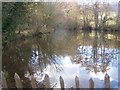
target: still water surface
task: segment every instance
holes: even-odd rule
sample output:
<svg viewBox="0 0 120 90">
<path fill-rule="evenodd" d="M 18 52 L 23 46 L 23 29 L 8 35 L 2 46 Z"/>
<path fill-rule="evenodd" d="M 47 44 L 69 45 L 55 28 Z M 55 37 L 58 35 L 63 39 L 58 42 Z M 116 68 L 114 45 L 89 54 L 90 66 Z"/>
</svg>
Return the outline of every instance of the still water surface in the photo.
<svg viewBox="0 0 120 90">
<path fill-rule="evenodd" d="M 83 88 L 88 88 L 89 86 L 89 79 L 91 78 L 94 80 L 95 84 L 95 88 L 103 88 L 104 86 L 104 77 L 107 72 L 110 77 L 111 88 L 117 88 L 118 86 L 118 53 L 120 52 L 118 46 L 119 41 L 120 41 L 118 33 L 110 32 L 98 33 L 100 32 L 94 33 L 96 32 L 84 32 L 80 30 L 76 32 L 77 31 L 61 30 L 57 30 L 54 32 L 46 35 L 46 34 L 42 36 L 42 38 L 35 37 L 33 38 L 27 38 L 23 40 L 19 40 L 11 42 L 3 51 L 3 70 L 5 71 L 9 87 L 15 87 L 14 84 L 14 73 L 17 72 L 20 76 L 23 81 L 24 87 L 30 87 L 29 82 L 30 78 L 30 74 L 34 75 L 38 83 L 39 84 L 43 79 L 45 74 L 48 74 L 50 77 L 50 82 L 52 87 L 60 87 L 59 82 L 59 76 L 63 77 L 65 83 L 65 87 L 75 87 L 75 83 L 74 79 L 76 75 L 79 77 L 80 81 L 80 87 Z"/>
</svg>

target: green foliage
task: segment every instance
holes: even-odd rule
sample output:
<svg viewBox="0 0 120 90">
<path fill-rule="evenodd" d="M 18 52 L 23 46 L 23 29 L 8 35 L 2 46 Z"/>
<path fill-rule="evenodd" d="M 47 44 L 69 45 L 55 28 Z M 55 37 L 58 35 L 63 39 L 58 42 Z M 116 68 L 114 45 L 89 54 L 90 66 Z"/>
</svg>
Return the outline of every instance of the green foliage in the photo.
<svg viewBox="0 0 120 90">
<path fill-rule="evenodd" d="M 23 21 L 27 11 L 26 7 L 28 3 L 21 2 L 17 3 L 19 2 L 3 2 L 2 5 L 2 34 L 3 34 L 2 38 L 3 42 L 2 40 L 3 44 L 3 46 L 9 42 L 12 38 L 15 38 L 15 30 L 18 25 L 22 23 L 23 23 Z"/>
<path fill-rule="evenodd" d="M 24 15 L 25 15 L 26 11 L 26 3 L 19 3 L 15 2 L 7 3 L 4 2 L 2 6 L 2 27 L 3 33 L 7 32 L 11 32 L 9 31 L 12 30 L 23 20 L 21 20 Z"/>
</svg>

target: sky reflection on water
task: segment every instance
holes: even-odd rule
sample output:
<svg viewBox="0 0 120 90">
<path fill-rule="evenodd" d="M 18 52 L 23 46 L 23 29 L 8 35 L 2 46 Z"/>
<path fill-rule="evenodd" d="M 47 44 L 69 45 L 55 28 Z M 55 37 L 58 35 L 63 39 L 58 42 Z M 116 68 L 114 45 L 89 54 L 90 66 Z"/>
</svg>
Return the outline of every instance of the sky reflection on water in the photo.
<svg viewBox="0 0 120 90">
<path fill-rule="evenodd" d="M 53 65 L 49 65 L 45 68 L 43 72 L 45 73 L 43 74 L 48 74 L 50 77 L 51 86 L 54 86 L 54 88 L 58 88 L 60 87 L 59 78 L 61 76 L 63 77 L 65 84 L 65 86 L 66 88 L 75 87 L 75 82 L 74 80 L 75 76 L 78 76 L 80 81 L 80 87 L 83 88 L 88 88 L 89 86 L 89 79 L 92 78 L 94 80 L 95 88 L 104 88 L 104 77 L 107 72 L 110 77 L 111 87 L 112 88 L 118 88 L 118 59 L 116 59 L 118 53 L 115 53 L 116 50 L 114 49 L 107 49 L 106 47 L 105 51 L 106 53 L 110 53 L 111 54 L 110 56 L 111 60 L 109 66 L 107 68 L 109 69 L 105 72 L 100 71 L 96 73 L 95 72 L 86 70 L 86 67 L 82 66 L 81 63 L 75 64 L 77 63 L 72 62 L 71 57 L 72 56 L 65 55 L 67 56 L 63 56 L 57 57 L 56 55 L 57 63 L 59 63 L 62 69 L 59 71 L 57 71 L 54 65 L 53 63 Z M 89 57 L 90 57 L 92 50 L 91 51 L 91 46 L 89 47 L 90 46 L 87 47 L 87 46 L 83 48 L 87 48 L 85 49 L 89 51 L 87 52 Z M 41 81 L 40 76 L 35 75 L 38 81 Z M 77 49 L 80 50 L 80 47 Z M 39 72 L 38 70 L 37 72 Z M 112 57 L 114 58 L 111 58 Z M 115 60 L 117 61 L 114 61 Z"/>
<path fill-rule="evenodd" d="M 120 52 L 118 45 L 117 46 L 118 42 L 119 33 L 118 35 L 114 34 L 108 35 L 108 33 L 93 33 L 95 32 L 89 33 L 85 32 L 81 33 L 81 31 L 76 33 L 77 32 L 71 33 L 70 31 L 64 30 L 63 31 L 59 30 L 49 35 L 45 35 L 41 38 L 31 38 L 21 41 L 21 40 L 13 42 L 9 45 L 9 48 L 6 47 L 4 52 L 3 53 L 3 69 L 7 71 L 9 83 L 9 87 L 15 87 L 14 80 L 14 73 L 18 73 L 20 77 L 24 82 L 24 86 L 26 87 L 30 87 L 30 75 L 33 74 L 38 82 L 37 81 L 38 86 L 39 84 L 44 78 L 45 74 L 48 74 L 50 77 L 51 87 L 60 87 L 59 82 L 59 77 L 62 76 L 64 80 L 65 84 L 65 87 L 75 87 L 75 76 L 78 76 L 80 80 L 80 87 L 83 88 L 88 88 L 89 86 L 89 79 L 91 78 L 94 80 L 95 84 L 95 88 L 103 88 L 104 86 L 104 77 L 107 72 L 110 77 L 110 83 L 112 88 L 118 87 L 118 61 L 118 56 Z M 108 36 L 112 36 L 108 38 Z M 63 35 L 62 37 L 60 36 Z"/>
</svg>

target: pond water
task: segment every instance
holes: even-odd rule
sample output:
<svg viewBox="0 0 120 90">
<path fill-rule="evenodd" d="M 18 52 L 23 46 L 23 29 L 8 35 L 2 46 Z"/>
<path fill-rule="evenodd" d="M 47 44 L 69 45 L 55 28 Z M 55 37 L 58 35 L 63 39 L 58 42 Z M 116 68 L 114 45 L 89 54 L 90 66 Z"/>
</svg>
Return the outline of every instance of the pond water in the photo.
<svg viewBox="0 0 120 90">
<path fill-rule="evenodd" d="M 14 41 L 12 41 L 9 45 L 5 47 L 2 53 L 3 58 L 2 60 L 3 70 L 5 73 L 9 87 L 15 87 L 14 84 L 14 73 L 17 72 L 20 77 L 23 81 L 24 88 L 25 87 L 30 87 L 29 83 L 30 79 L 30 75 L 33 74 L 39 84 L 44 78 L 45 74 L 48 74 L 50 78 L 51 87 L 57 88 L 60 87 L 59 81 L 59 77 L 62 76 L 64 80 L 66 88 L 75 87 L 75 76 L 78 76 L 80 80 L 80 87 L 83 88 L 88 88 L 89 86 L 89 79 L 92 78 L 94 82 L 95 86 L 95 88 L 103 88 L 104 86 L 104 77 L 106 73 L 110 76 L 111 89 L 112 88 L 118 88 L 118 55 L 120 51 L 118 46 L 119 40 L 120 42 L 119 33 L 111 32 L 100 32 L 102 33 L 91 31 L 93 32 L 83 32 L 82 30 L 74 31 L 65 30 L 61 29 L 63 30 L 56 30 L 55 32 L 48 34 L 43 35 L 42 38 L 35 37 L 33 38 L 27 38 Z"/>
</svg>

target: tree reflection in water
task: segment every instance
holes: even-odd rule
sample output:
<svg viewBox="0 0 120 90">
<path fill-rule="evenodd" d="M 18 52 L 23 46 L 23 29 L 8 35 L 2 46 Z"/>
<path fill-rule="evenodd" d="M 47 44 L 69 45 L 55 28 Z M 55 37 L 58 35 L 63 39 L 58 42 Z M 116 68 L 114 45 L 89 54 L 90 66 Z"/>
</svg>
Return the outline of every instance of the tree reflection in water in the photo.
<svg viewBox="0 0 120 90">
<path fill-rule="evenodd" d="M 85 67 L 87 71 L 97 73 L 97 72 L 101 72 L 105 73 L 106 71 L 110 69 L 109 66 L 110 62 L 114 63 L 116 62 L 117 64 L 116 56 L 115 56 L 118 52 L 117 44 L 118 40 L 117 38 L 108 39 L 108 37 L 104 37 L 108 35 L 109 34 L 94 32 L 90 32 L 92 33 L 85 32 L 81 33 L 81 31 L 77 33 L 72 33 L 68 31 L 64 32 L 63 38 L 62 36 L 60 39 L 60 36 L 56 34 L 58 33 L 54 33 L 47 35 L 45 35 L 41 38 L 29 38 L 24 40 L 20 40 L 12 42 L 8 47 L 4 48 L 3 53 L 3 63 L 2 61 L 3 68 L 2 68 L 5 73 L 7 78 L 7 82 L 9 83 L 9 87 L 15 87 L 13 76 L 16 71 L 20 76 L 20 77 L 23 81 L 24 87 L 30 87 L 29 79 L 29 75 L 33 74 L 37 77 L 38 75 L 41 81 L 45 73 L 45 71 L 48 66 L 52 68 L 50 70 L 54 72 L 58 72 L 58 73 L 64 70 L 65 69 L 62 64 L 61 62 L 61 58 L 63 58 L 65 56 L 70 56 L 72 64 L 73 63 L 79 64 L 82 66 L 80 67 Z M 118 35 L 115 36 L 118 37 Z M 58 31 L 60 34 L 59 30 Z"/>
<path fill-rule="evenodd" d="M 95 32 L 95 34 L 93 38 L 93 41 L 89 42 L 91 43 L 91 42 L 94 44 L 90 45 L 83 45 L 87 43 L 88 42 L 86 41 L 89 37 L 90 40 L 90 37 L 88 33 L 86 34 L 85 32 L 83 35 L 83 40 L 84 42 L 78 47 L 77 52 L 75 56 L 71 58 L 71 61 L 74 63 L 79 64 L 82 66 L 80 67 L 85 67 L 88 72 L 92 72 L 96 73 L 99 72 L 103 72 L 103 73 L 107 72 L 107 70 L 111 69 L 108 67 L 112 59 L 113 60 L 117 61 L 117 56 L 118 52 L 117 49 L 112 48 L 108 45 L 110 44 L 105 43 L 107 42 L 107 38 L 106 40 L 104 32 L 99 33 Z M 116 46 L 117 44 L 117 37 L 115 40 Z M 84 43 L 85 41 L 86 43 Z M 100 41 L 102 42 L 99 42 Z"/>
<path fill-rule="evenodd" d="M 46 2 L 32 3 L 20 3 L 17 2 L 13 3 L 2 3 L 3 13 L 2 17 L 3 21 L 2 34 L 3 32 L 2 39 L 3 43 L 2 56 L 2 69 L 5 73 L 9 87 L 15 87 L 15 82 L 13 77 L 16 71 L 22 80 L 24 87 L 30 87 L 30 75 L 33 74 L 37 78 L 38 76 L 41 81 L 48 68 L 52 73 L 57 72 L 59 73 L 65 70 L 64 74 L 67 74 L 66 71 L 71 71 L 74 76 L 77 69 L 73 66 L 74 62 L 76 66 L 80 64 L 81 66 L 79 69 L 83 67 L 87 69 L 82 72 L 87 71 L 97 74 L 99 71 L 104 73 L 108 71 L 113 67 L 110 68 L 110 64 L 117 66 L 118 60 L 115 55 L 117 55 L 119 51 L 119 47 L 118 45 L 120 42 L 119 33 L 114 32 L 118 32 L 117 25 L 119 26 L 119 21 L 115 20 L 117 19 L 116 10 L 110 10 L 112 5 L 108 5 L 104 3 L 104 5 L 96 2 L 95 6 L 83 3 L 83 5 L 78 5 L 78 3 L 61 2 L 57 3 Z M 71 68 L 65 67 L 63 63 L 67 64 Z M 102 8 L 98 10 L 99 4 Z M 111 25 L 105 25 L 109 23 Z M 95 28 L 97 30 L 91 30 Z M 63 57 L 68 57 L 67 59 Z M 53 78 L 58 78 L 57 76 Z M 107 15 L 110 14 L 111 12 L 111 15 Z"/>
</svg>

